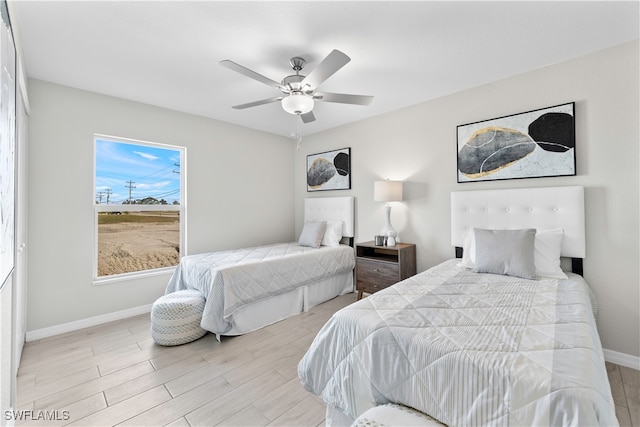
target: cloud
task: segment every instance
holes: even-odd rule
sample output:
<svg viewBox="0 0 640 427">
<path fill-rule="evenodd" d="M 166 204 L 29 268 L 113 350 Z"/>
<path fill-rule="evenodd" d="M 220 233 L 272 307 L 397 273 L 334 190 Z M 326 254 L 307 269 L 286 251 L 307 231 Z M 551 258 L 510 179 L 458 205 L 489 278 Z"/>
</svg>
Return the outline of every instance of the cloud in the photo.
<svg viewBox="0 0 640 427">
<path fill-rule="evenodd" d="M 142 191 L 149 190 L 153 190 L 162 189 L 170 185 L 172 185 L 172 181 L 158 181 L 160 182 L 150 183 L 141 183 L 137 185 L 137 188 Z"/>
<path fill-rule="evenodd" d="M 136 151 L 132 152 L 148 160 L 155 160 L 159 158 L 159 157 L 147 153 Z"/>
</svg>

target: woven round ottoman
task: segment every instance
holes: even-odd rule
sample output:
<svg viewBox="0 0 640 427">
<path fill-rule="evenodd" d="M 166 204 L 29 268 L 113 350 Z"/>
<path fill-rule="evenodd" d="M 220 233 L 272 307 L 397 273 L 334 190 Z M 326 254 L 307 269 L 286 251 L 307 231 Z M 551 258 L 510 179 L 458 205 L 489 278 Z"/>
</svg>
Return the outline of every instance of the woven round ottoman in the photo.
<svg viewBox="0 0 640 427">
<path fill-rule="evenodd" d="M 151 313 L 151 334 L 153 339 L 157 344 L 165 346 L 173 346 L 188 343 L 198 339 L 206 334 L 207 331 L 200 326 L 205 303 L 205 298 L 199 291 L 191 290 L 182 290 L 162 296 L 153 303 Z"/>
</svg>

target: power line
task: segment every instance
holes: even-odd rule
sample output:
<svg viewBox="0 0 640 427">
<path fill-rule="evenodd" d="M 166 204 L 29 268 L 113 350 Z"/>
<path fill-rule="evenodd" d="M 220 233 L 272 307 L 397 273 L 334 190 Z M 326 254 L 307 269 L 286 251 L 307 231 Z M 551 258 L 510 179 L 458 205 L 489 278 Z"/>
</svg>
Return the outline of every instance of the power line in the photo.
<svg viewBox="0 0 640 427">
<path fill-rule="evenodd" d="M 176 194 L 180 192 L 180 189 L 175 189 L 177 190 L 172 190 L 168 192 L 165 193 L 148 196 L 148 197 L 152 197 L 158 199 L 163 198 Z"/>
<path fill-rule="evenodd" d="M 155 175 L 159 174 L 172 168 L 173 166 L 174 165 L 170 165 L 156 170 L 155 171 L 141 177 L 138 177 L 136 182 L 142 181 Z M 171 173 L 171 171 L 167 171 L 170 173 Z"/>
</svg>

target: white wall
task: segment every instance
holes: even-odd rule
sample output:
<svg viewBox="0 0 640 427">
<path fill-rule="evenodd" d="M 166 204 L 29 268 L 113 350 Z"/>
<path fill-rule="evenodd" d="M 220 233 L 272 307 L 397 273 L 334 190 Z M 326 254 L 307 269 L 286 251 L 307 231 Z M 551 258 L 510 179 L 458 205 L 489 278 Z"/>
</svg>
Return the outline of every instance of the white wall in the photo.
<svg viewBox="0 0 640 427">
<path fill-rule="evenodd" d="M 31 111 L 29 127 L 29 240 L 28 332 L 150 304 L 163 294 L 169 275 L 96 286 L 92 285 L 94 173 L 93 137 L 95 133 L 183 146 L 187 147 L 187 252 L 191 253 L 294 240 L 293 180 L 292 167 L 294 150 L 292 140 L 233 125 L 36 80 L 28 80 Z"/>
<path fill-rule="evenodd" d="M 373 202 L 373 181 L 388 178 L 405 180 L 405 202 L 392 207 L 392 222 L 403 241 L 417 243 L 418 270 L 422 271 L 454 255 L 450 240 L 450 192 L 459 190 L 570 185 L 586 186 L 587 255 L 585 261 L 585 277 L 596 293 L 600 306 L 599 329 L 604 348 L 636 357 L 640 356 L 639 208 L 639 46 L 638 41 L 565 62 L 332 130 L 305 137 L 295 160 L 296 231 L 301 230 L 303 198 L 319 195 L 306 192 L 305 171 L 306 155 L 351 146 L 352 160 L 352 190 L 325 192 L 321 195 L 354 195 L 357 200 L 356 242 L 370 240 L 384 225 L 384 203 Z M 460 184 L 456 184 L 456 129 L 458 125 L 564 103 L 576 101 L 577 176 Z"/>
</svg>

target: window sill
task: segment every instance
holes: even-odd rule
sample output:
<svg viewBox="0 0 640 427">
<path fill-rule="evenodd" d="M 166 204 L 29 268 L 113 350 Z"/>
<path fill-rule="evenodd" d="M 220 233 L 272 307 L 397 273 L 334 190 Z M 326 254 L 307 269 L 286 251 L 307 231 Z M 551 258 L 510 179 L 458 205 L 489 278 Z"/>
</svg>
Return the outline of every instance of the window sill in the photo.
<svg viewBox="0 0 640 427">
<path fill-rule="evenodd" d="M 160 276 L 168 276 L 172 275 L 176 267 L 167 267 L 165 268 L 157 269 L 140 272 L 125 273 L 121 274 L 102 277 L 96 278 L 93 279 L 93 285 L 96 286 L 106 285 L 114 283 L 119 283 L 147 278 L 151 277 Z"/>
</svg>

